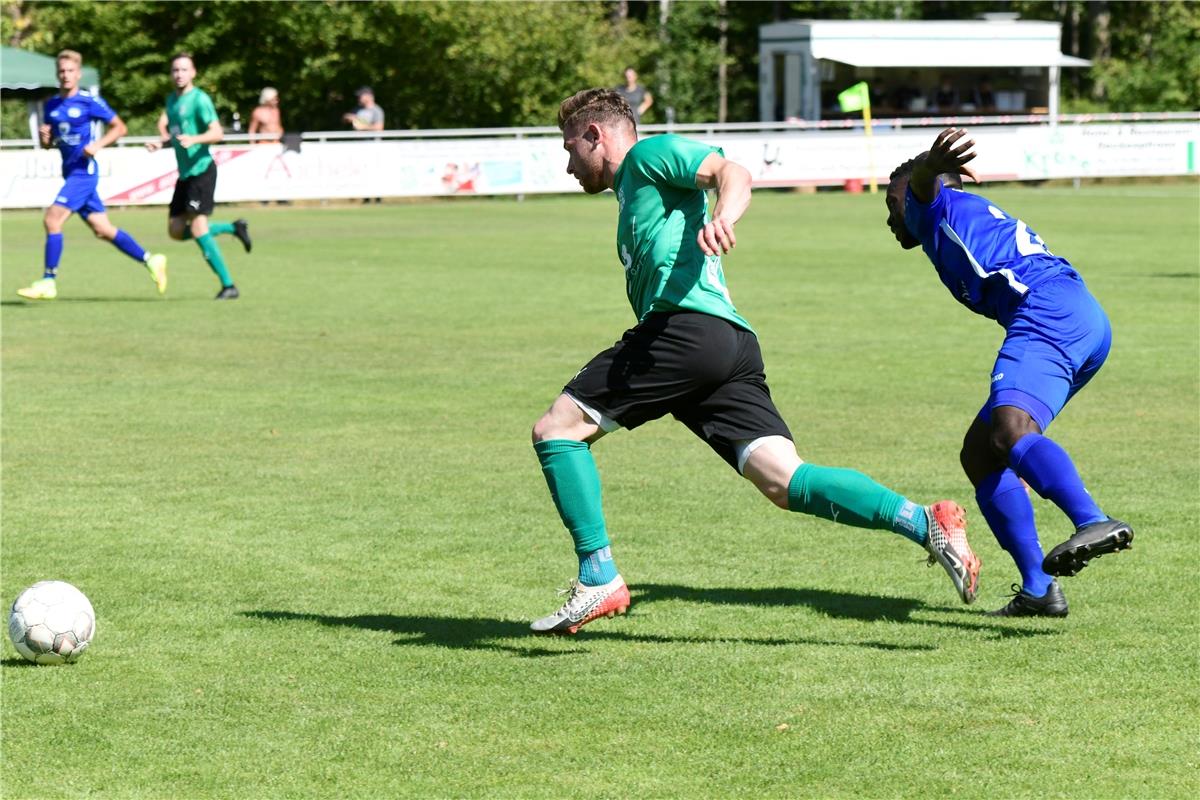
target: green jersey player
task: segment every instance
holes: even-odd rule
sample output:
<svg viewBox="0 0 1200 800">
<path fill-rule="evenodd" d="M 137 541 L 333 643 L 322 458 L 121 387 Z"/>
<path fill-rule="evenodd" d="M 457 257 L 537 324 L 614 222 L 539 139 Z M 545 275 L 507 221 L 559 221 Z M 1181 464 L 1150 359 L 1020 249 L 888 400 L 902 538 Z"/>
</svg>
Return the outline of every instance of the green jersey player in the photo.
<svg viewBox="0 0 1200 800">
<path fill-rule="evenodd" d="M 161 140 L 147 144 L 147 150 L 155 151 L 168 144 L 173 145 L 179 173 L 169 210 L 169 236 L 176 240 L 195 239 L 205 259 L 222 284 L 217 300 L 238 299 L 239 291 L 231 278 L 220 249 L 214 237 L 221 234 L 231 234 L 238 238 L 247 252 L 252 250 L 247 221 L 241 218 L 233 222 L 208 222 L 214 209 L 217 168 L 208 146 L 220 142 L 224 134 L 211 98 L 194 84 L 196 69 L 191 54 L 179 53 L 171 60 L 171 73 L 176 89 L 166 98 L 166 110 L 157 122 Z"/>
<path fill-rule="evenodd" d="M 619 205 L 616 248 L 637 322 L 615 345 L 593 358 L 567 385 L 532 430 L 533 445 L 561 519 L 573 538 L 580 569 L 564 606 L 531 625 L 539 633 L 573 633 L 596 618 L 625 612 L 630 604 L 630 593 L 613 560 L 602 509 L 600 483 L 590 446 L 617 427 L 632 428 L 671 413 L 779 507 L 859 527 L 892 530 L 923 546 L 947 571 L 964 603 L 974 601 L 980 564 L 966 540 L 964 509 L 949 500 L 921 507 L 856 471 L 805 464 L 797 455 L 790 431 L 771 400 L 756 334 L 732 304 L 720 258 L 736 245 L 734 226 L 750 204 L 750 174 L 723 156 L 722 150 L 670 134 L 638 141 L 633 113 L 622 96 L 608 89 L 589 89 L 570 97 L 560 105 L 559 123 L 568 157 L 567 170 L 589 194 L 612 189 Z M 716 190 L 716 203 L 709 215 L 707 190 Z"/>
</svg>

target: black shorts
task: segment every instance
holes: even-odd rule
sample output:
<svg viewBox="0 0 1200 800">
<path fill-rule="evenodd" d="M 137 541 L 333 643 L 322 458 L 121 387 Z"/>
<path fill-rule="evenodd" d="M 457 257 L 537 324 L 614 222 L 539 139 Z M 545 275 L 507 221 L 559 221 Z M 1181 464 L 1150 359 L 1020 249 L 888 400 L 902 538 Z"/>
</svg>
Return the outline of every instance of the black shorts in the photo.
<svg viewBox="0 0 1200 800">
<path fill-rule="evenodd" d="M 624 334 L 621 340 L 592 359 L 564 388 L 563 392 L 629 430 L 670 413 L 737 469 L 737 443 L 773 435 L 793 438 L 770 397 L 757 336 L 721 318 L 694 312 L 654 313 Z"/>
<path fill-rule="evenodd" d="M 202 174 L 177 181 L 169 209 L 169 216 L 173 218 L 191 215 L 211 215 L 215 207 L 214 199 L 217 176 L 217 169 L 214 161 Z"/>
</svg>

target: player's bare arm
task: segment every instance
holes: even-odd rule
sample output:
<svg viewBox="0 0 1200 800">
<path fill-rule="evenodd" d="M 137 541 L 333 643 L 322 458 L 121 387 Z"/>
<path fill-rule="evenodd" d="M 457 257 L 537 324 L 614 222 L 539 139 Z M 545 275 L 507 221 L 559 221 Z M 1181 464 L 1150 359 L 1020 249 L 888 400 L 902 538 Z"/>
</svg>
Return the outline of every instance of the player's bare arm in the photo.
<svg viewBox="0 0 1200 800">
<path fill-rule="evenodd" d="M 712 220 L 703 227 L 697 237 L 697 241 L 702 251 L 707 255 L 717 255 L 729 252 L 736 244 L 734 226 L 750 205 L 752 180 L 749 172 L 741 166 L 712 152 L 702 162 L 696 176 L 696 186 L 703 190 L 716 190 L 717 200 L 712 212 Z"/>
<path fill-rule="evenodd" d="M 158 119 L 156 125 L 159 135 L 159 141 L 155 141 L 147 142 L 145 146 L 148 151 L 154 152 L 169 144 L 171 137 L 168 128 L 168 119 L 166 114 L 162 113 Z"/>
<path fill-rule="evenodd" d="M 928 203 L 937 197 L 941 185 L 937 175 L 946 173 L 966 175 L 979 184 L 979 179 L 971 167 L 965 165 L 978 155 L 972 150 L 975 144 L 972 138 L 960 143 L 967 134 L 965 129 L 950 127 L 939 133 L 928 153 L 914 167 L 909 186 L 914 196 L 923 203 Z"/>
<path fill-rule="evenodd" d="M 177 137 L 180 144 L 184 147 L 190 147 L 197 144 L 217 144 L 223 140 L 223 129 L 219 122 L 215 120 L 208 125 L 207 130 L 203 134 L 192 136 L 181 134 Z"/>
<path fill-rule="evenodd" d="M 42 124 L 38 129 L 40 145 L 44 148 L 50 148 L 53 146 L 52 137 L 52 130 L 51 126 L 47 124 Z"/>
<path fill-rule="evenodd" d="M 85 147 L 84 152 L 90 157 L 95 157 L 96 153 L 102 149 L 112 144 L 127 133 L 127 127 L 119 116 L 114 116 L 110 121 L 104 136 Z"/>
</svg>

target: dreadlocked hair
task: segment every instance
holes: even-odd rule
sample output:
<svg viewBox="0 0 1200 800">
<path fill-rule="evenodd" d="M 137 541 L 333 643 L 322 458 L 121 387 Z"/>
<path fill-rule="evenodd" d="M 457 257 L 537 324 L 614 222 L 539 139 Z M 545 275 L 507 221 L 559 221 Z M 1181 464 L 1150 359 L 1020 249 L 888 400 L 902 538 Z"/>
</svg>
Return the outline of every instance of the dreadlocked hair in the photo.
<svg viewBox="0 0 1200 800">
<path fill-rule="evenodd" d="M 916 166 L 926 159 L 929 153 L 926 151 L 896 167 L 889 176 L 889 183 L 893 182 L 899 178 L 910 178 Z M 942 173 L 937 176 L 943 185 L 953 188 L 961 189 L 963 185 L 961 177 L 958 173 Z"/>
</svg>

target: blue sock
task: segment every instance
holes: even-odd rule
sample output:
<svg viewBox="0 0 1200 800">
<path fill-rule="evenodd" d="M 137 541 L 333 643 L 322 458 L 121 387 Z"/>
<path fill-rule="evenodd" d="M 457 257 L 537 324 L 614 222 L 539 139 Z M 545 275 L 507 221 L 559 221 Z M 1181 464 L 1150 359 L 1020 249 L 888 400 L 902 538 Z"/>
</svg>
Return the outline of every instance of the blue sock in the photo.
<svg viewBox="0 0 1200 800">
<path fill-rule="evenodd" d="M 56 278 L 56 271 L 60 261 L 63 250 L 64 242 L 62 233 L 47 233 L 44 254 L 44 278 L 52 279 Z"/>
<path fill-rule="evenodd" d="M 590 553 L 579 554 L 579 582 L 588 586 L 598 586 L 609 582 L 616 578 L 618 574 L 612 556 L 610 547 L 606 546 Z"/>
<path fill-rule="evenodd" d="M 117 233 L 112 242 L 115 247 L 125 254 L 139 262 L 145 262 L 147 251 L 136 242 L 129 234 L 122 230 L 118 229 Z"/>
<path fill-rule="evenodd" d="M 1107 518 L 1088 493 L 1069 455 L 1054 441 L 1040 434 L 1030 433 L 1020 439 L 1012 448 L 1009 455 L 1009 463 L 1012 471 L 1027 482 L 1038 494 L 1054 503 L 1069 517 L 1076 528 L 1103 520 Z"/>
<path fill-rule="evenodd" d="M 925 508 L 905 499 L 893 517 L 892 530 L 905 536 L 919 545 L 924 546 L 928 538 L 928 520 Z"/>
<path fill-rule="evenodd" d="M 1021 574 L 1023 591 L 1035 597 L 1043 597 L 1053 579 L 1042 570 L 1043 553 L 1036 531 L 1033 507 L 1025 488 L 1015 473 L 1008 468 L 989 474 L 976 488 L 976 500 L 998 543 L 1012 558 Z"/>
</svg>

